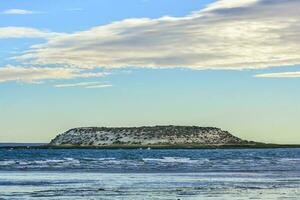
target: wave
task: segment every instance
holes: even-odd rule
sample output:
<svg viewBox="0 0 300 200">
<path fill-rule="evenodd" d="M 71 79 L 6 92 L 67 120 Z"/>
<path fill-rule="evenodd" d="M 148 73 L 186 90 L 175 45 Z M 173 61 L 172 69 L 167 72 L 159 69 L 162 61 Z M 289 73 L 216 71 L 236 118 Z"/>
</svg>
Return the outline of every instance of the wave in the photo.
<svg viewBox="0 0 300 200">
<path fill-rule="evenodd" d="M 153 162 L 170 163 L 197 163 L 206 161 L 208 162 L 209 160 L 208 159 L 198 160 L 188 158 L 184 157 L 165 157 L 161 158 L 143 158 L 142 160 L 146 162 Z"/>
<path fill-rule="evenodd" d="M 237 172 L 242 171 L 291 171 L 300 172 L 300 150 L 296 149 L 292 150 L 201 150 L 149 150 L 145 151 L 141 150 L 15 150 L 9 151 L 0 150 L 0 171 L 14 170 L 53 171 L 57 170 L 68 171 L 76 170 L 81 171 L 112 172 L 169 172 L 207 172 L 222 171 L 224 172 L 233 171 Z"/>
</svg>

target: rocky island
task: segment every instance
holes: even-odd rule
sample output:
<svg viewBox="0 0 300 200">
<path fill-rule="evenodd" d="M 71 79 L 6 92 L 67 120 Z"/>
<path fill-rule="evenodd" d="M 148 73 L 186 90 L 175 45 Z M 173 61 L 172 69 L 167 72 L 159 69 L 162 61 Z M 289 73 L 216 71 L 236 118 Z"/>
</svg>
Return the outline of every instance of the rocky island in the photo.
<svg viewBox="0 0 300 200">
<path fill-rule="evenodd" d="M 100 127 L 91 127 L 73 128 L 55 137 L 49 144 L 49 146 L 66 146 L 89 147 L 163 147 L 188 147 L 219 146 L 252 145 L 256 143 L 240 139 L 226 131 L 213 127 L 185 126 L 174 126 L 170 125 L 168 126 L 154 126 L 132 127 L 120 127 L 116 128 Z"/>
</svg>

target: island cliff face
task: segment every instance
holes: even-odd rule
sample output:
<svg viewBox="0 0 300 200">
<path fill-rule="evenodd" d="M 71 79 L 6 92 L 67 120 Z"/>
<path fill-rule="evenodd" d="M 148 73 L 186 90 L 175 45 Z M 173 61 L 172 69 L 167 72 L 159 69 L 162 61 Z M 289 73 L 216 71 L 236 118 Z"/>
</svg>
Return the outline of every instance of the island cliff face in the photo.
<svg viewBox="0 0 300 200">
<path fill-rule="evenodd" d="M 76 128 L 68 130 L 68 131 L 57 136 L 48 144 L 53 146 L 62 145 L 91 146 L 125 145 L 179 145 L 193 144 L 202 145 L 237 145 L 248 144 L 249 142 L 238 138 L 229 133 L 218 128 L 210 127 L 186 126 L 146 126 L 144 127 L 121 127 L 117 128 L 97 127 Z"/>
</svg>

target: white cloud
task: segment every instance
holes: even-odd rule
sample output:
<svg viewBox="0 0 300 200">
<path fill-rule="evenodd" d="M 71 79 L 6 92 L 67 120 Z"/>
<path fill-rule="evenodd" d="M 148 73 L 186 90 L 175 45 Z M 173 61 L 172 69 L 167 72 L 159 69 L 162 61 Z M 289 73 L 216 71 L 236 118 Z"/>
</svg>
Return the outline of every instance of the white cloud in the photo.
<svg viewBox="0 0 300 200">
<path fill-rule="evenodd" d="M 11 14 L 20 15 L 31 14 L 36 13 L 30 10 L 18 9 L 9 9 L 4 11 L 3 10 L 2 14 Z"/>
<path fill-rule="evenodd" d="M 263 78 L 300 78 L 300 71 L 298 72 L 286 72 L 274 73 L 258 74 L 257 73 L 256 77 Z"/>
<path fill-rule="evenodd" d="M 211 4 L 206 7 L 203 11 L 210 11 L 220 9 L 237 8 L 246 7 L 250 5 L 252 5 L 260 1 L 258 0 L 220 0 L 213 3 Z"/>
<path fill-rule="evenodd" d="M 18 57 L 18 61 L 28 61 L 37 65 L 57 64 L 68 66 L 76 66 L 80 68 L 94 68 L 98 67 L 109 68 L 122 68 L 126 67 L 147 68 L 172 68 L 177 67 L 195 69 L 228 69 L 232 70 L 251 69 L 258 69 L 270 67 L 300 64 L 300 41 L 299 37 L 300 31 L 300 1 L 296 0 L 245 0 L 241 1 L 233 0 L 222 0 L 208 6 L 203 10 L 184 17 L 164 17 L 156 19 L 130 19 L 92 28 L 88 30 L 49 38 L 47 43 L 33 46 L 30 52 Z"/>
<path fill-rule="evenodd" d="M 113 86 L 111 85 L 106 84 L 102 84 L 99 82 L 80 82 L 78 83 L 61 84 L 58 84 L 54 86 L 58 88 L 73 87 L 86 87 L 84 88 L 93 87 L 104 87 Z"/>
<path fill-rule="evenodd" d="M 34 67 L 12 66 L 8 66 L 4 67 L 0 67 L 0 82 L 14 81 L 18 81 L 30 83 L 33 83 L 45 80 L 55 80 L 81 78 L 102 77 L 107 75 L 107 73 L 103 73 L 99 72 L 95 73 L 90 73 L 74 68 L 60 68 L 46 67 L 48 68 Z"/>
<path fill-rule="evenodd" d="M 112 87 L 112 85 L 110 84 L 104 84 L 100 82 L 80 82 L 78 83 L 61 84 L 54 85 L 56 86 L 53 87 L 61 88 L 78 87 L 84 88 L 87 89 L 92 89 L 103 88 Z"/>
<path fill-rule="evenodd" d="M 31 28 L 23 27 L 15 27 L 11 26 L 13 27 L 0 27 L 0 39 L 15 38 L 48 38 L 55 37 L 63 35 L 63 33 L 58 33 Z"/>
<path fill-rule="evenodd" d="M 103 88 L 112 87 L 112 85 L 108 84 L 98 84 L 100 85 L 95 85 L 87 86 L 84 88 L 90 89 Z"/>
</svg>

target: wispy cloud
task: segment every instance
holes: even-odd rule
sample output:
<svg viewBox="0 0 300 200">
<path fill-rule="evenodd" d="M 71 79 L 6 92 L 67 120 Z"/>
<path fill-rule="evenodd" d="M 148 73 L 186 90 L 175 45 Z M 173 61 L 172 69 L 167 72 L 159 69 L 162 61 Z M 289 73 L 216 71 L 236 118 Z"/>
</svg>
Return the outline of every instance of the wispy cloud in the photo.
<svg viewBox="0 0 300 200">
<path fill-rule="evenodd" d="M 101 84 L 103 85 L 99 84 L 101 85 L 95 85 L 87 86 L 84 88 L 90 89 L 103 88 L 112 87 L 112 85 L 108 84 Z"/>
<path fill-rule="evenodd" d="M 300 71 L 298 72 L 286 72 L 274 73 L 258 74 L 254 77 L 265 78 L 300 78 Z"/>
<path fill-rule="evenodd" d="M 104 84 L 100 82 L 81 82 L 77 83 L 63 84 L 61 84 L 55 85 L 55 87 L 59 88 L 72 87 L 76 87 L 91 88 L 100 88 L 109 87 L 113 86 L 109 84 Z"/>
<path fill-rule="evenodd" d="M 15 38 L 43 38 L 48 39 L 46 38 L 56 37 L 64 35 L 63 33 L 49 32 L 51 31 L 37 29 L 33 28 L 21 27 L 16 27 L 13 26 L 9 27 L 0 27 L 0 39 Z"/>
<path fill-rule="evenodd" d="M 2 11 L 2 14 L 6 14 L 19 15 L 33 14 L 37 12 L 35 12 L 30 10 L 18 9 L 10 9 Z"/>
<path fill-rule="evenodd" d="M 213 3 L 212 3 L 206 7 L 203 11 L 210 11 L 222 9 L 240 8 L 247 7 L 259 2 L 260 0 L 226 0 L 220 0 Z"/>
<path fill-rule="evenodd" d="M 47 43 L 33 46 L 30 52 L 17 58 L 21 61 L 25 60 L 37 64 L 58 64 L 83 68 L 123 68 L 127 67 L 146 68 L 172 68 L 177 67 L 195 69 L 228 69 L 232 70 L 253 69 L 300 64 L 300 42 L 299 38 L 300 30 L 300 1 L 294 0 L 285 1 L 273 0 L 247 0 L 243 1 L 233 0 L 222 0 L 208 6 L 207 8 L 183 17 L 164 17 L 156 19 L 141 18 L 137 19 L 128 19 L 102 26 L 94 27 L 88 30 L 50 38 Z"/>
<path fill-rule="evenodd" d="M 15 81 L 19 81 L 23 82 L 32 83 L 47 80 L 60 80 L 67 79 L 84 78 L 99 77 L 103 77 L 107 75 L 107 73 L 97 72 L 98 73 L 92 72 L 87 72 L 84 70 L 82 70 L 74 68 L 62 68 L 54 67 L 56 68 L 50 67 L 43 68 L 39 67 L 33 67 L 13 66 L 7 66 L 3 67 L 0 67 L 0 82 Z"/>
</svg>

